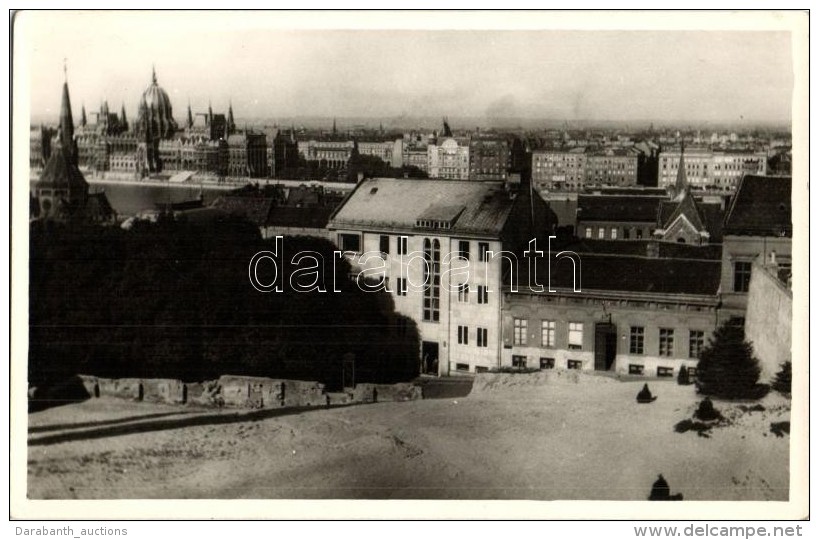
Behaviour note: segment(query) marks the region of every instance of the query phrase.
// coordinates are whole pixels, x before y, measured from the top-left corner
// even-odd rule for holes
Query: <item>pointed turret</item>
[[[77,155],[74,140],[74,127],[67,81],[67,69],[63,68],[66,73],[66,79],[63,86],[60,116],[60,144],[63,149],[65,156],[69,159],[72,164],[76,165],[77,161]]]
[[[233,101],[229,102],[229,106],[227,122],[227,135],[235,133],[235,125],[233,111],[232,106],[232,102]]]
[[[681,147],[680,159],[677,174],[675,185],[673,191],[674,200],[681,201],[685,196],[688,190],[688,185],[684,161],[684,142],[681,140]]]
[[[121,112],[121,123],[123,131],[127,131],[129,127],[128,124],[124,103],[122,103]]]
[[[81,115],[80,126],[82,127],[86,127],[87,123],[86,111],[83,103],[81,110]]]
[[[152,64],[152,82],[153,84],[157,84],[157,78],[155,68],[155,64]]]
[[[213,115],[212,106],[210,101],[209,99],[208,112],[208,125],[210,126],[212,123],[213,119]]]
[[[452,132],[450,127],[448,123],[448,118],[444,116],[443,121],[443,132],[442,136],[445,137],[452,137]]]
[[[188,101],[186,127],[189,129],[193,128],[194,121],[191,108],[190,101]]]
[[[336,120],[334,117],[332,131],[333,136],[335,136],[337,133],[337,129]]]

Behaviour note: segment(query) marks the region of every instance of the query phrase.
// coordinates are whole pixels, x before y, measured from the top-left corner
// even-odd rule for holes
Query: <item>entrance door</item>
[[[421,372],[425,374],[431,374],[438,375],[438,363],[439,347],[437,342],[422,341]]]
[[[608,322],[604,323],[597,323],[595,329],[595,347],[594,351],[595,357],[595,370],[606,371],[610,370],[613,366],[616,354],[617,341],[616,332],[616,326]]]

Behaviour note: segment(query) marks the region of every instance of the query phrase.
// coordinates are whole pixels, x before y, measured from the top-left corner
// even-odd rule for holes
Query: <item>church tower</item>
[[[229,102],[229,106],[225,138],[230,135],[234,133],[236,128],[235,124],[233,111],[232,106],[232,102]]]
[[[65,156],[72,164],[76,166],[78,162],[78,155],[76,142],[74,139],[74,126],[67,80],[67,68],[64,66],[65,79],[62,91],[62,95],[60,115],[60,126],[59,143]]]
[[[684,156],[684,142],[681,141],[680,151],[681,149],[680,157],[676,179],[674,186],[669,186],[669,194],[672,199],[679,202],[684,198],[689,188],[685,169]]]

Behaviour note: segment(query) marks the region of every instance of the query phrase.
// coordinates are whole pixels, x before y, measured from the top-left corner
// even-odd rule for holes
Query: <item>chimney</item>
[[[659,243],[654,240],[649,240],[646,244],[646,256],[649,258],[659,258]]]

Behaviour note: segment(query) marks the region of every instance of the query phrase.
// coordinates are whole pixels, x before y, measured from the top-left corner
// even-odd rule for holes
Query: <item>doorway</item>
[[[438,375],[438,364],[439,346],[437,342],[423,341],[422,344],[421,367],[421,374],[429,374]]]
[[[616,326],[608,322],[597,323],[595,327],[595,346],[594,350],[595,360],[595,370],[602,371],[608,371],[612,369],[615,360],[617,344]]]

